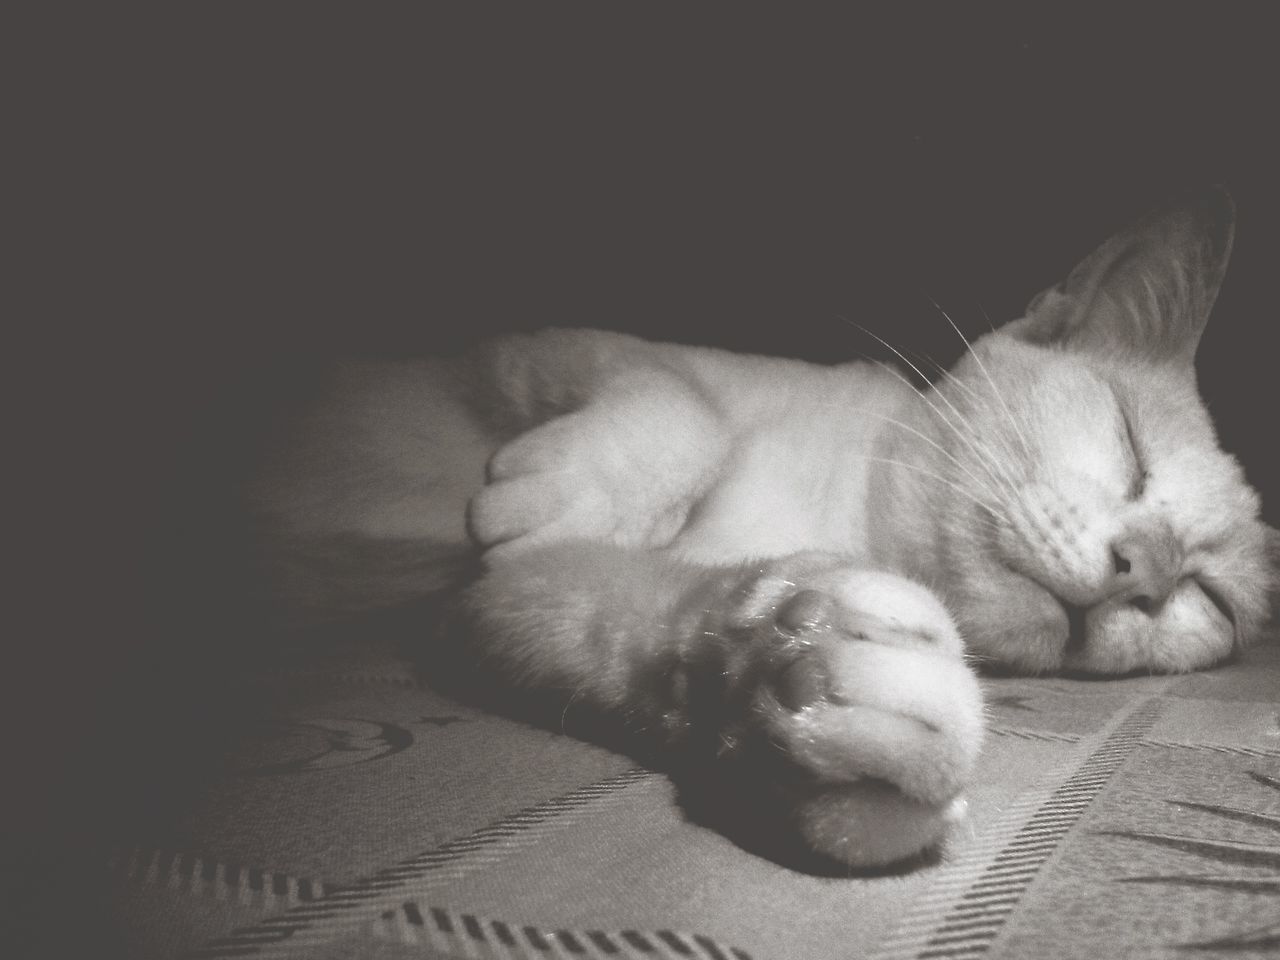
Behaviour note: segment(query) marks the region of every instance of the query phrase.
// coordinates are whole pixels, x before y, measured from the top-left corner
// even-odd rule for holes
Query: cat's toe
[[[981,702],[976,681],[962,663],[929,652],[887,647],[871,641],[839,638],[819,640],[810,650],[780,671],[762,698],[770,739],[784,749],[789,756],[819,782],[849,782],[872,777],[892,784],[906,795],[926,803],[944,803],[960,792],[965,784],[982,737]]]
[[[778,644],[771,666],[757,690],[754,711],[766,743],[786,757],[790,774],[778,782],[795,826],[808,845],[827,856],[858,866],[876,866],[907,859],[939,843],[964,811],[963,794],[979,750],[983,729],[981,694],[976,678],[964,662],[959,635],[942,605],[921,586],[887,574],[842,570],[806,579],[798,591],[792,577],[780,579],[781,596],[766,598]]]
[[[982,735],[981,702],[975,679],[959,660],[935,652],[888,646],[872,640],[827,636],[778,676],[766,709],[768,736],[804,774],[790,785],[796,825],[809,844],[828,855],[858,865],[877,865],[907,858],[941,841],[963,807],[962,795],[972,770]]]
[[[910,861],[936,850],[957,823],[962,822],[967,814],[967,802],[960,794],[944,804],[926,804],[903,795],[893,784],[870,780],[812,791],[795,799],[794,817],[797,829],[808,845],[828,858],[860,868],[885,867]]]

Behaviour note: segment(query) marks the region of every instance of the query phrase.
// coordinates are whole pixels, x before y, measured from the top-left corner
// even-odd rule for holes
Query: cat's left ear
[[[1011,335],[1031,342],[1134,355],[1153,360],[1190,364],[1226,270],[1234,236],[1235,206],[1226,189],[1215,187],[1161,207],[1108,240],[1073,270],[1064,282],[1037,295],[1028,306],[1026,316],[1005,328]]]

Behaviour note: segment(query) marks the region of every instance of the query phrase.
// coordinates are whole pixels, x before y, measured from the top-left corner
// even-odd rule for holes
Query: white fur
[[[816,849],[854,864],[889,863],[936,843],[954,820],[981,741],[981,696],[964,651],[1027,671],[1191,670],[1212,664],[1260,627],[1270,575],[1256,496],[1217,442],[1195,389],[1191,360],[1230,249],[1230,201],[1214,191],[1155,215],[1105,244],[1058,287],[1036,299],[1025,317],[982,339],[933,390],[920,394],[892,371],[861,363],[830,367],[660,344],[594,331],[550,331],[496,342],[451,366],[348,367],[331,402],[312,418],[292,453],[283,449],[258,490],[259,506],[289,530],[460,542],[463,520],[488,569],[468,595],[477,646],[511,684],[550,689],[631,719],[640,734],[677,745],[696,740],[688,699],[698,670],[722,679],[729,711],[717,732],[725,756],[744,754],[762,736],[810,779],[791,796],[794,828]]]

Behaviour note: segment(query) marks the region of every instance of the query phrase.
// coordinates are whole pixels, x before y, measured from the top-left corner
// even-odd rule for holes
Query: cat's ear
[[[1072,271],[1065,281],[1039,294],[1030,303],[1025,317],[1006,328],[1010,334],[1026,341],[1126,354],[1161,361],[1190,364],[1225,272],[1233,240],[1235,212],[1233,201],[1224,188],[1216,187],[1163,206],[1109,239]]]

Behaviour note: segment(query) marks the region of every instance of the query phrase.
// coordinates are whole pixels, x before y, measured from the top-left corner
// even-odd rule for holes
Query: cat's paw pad
[[[787,774],[779,780],[796,827],[810,845],[829,857],[863,866],[885,864],[909,857],[937,844],[964,809],[962,795],[982,741],[982,697],[975,677],[964,663],[960,638],[943,605],[924,587],[891,574],[842,568],[797,571],[784,567],[760,578],[749,592],[742,613],[755,636],[731,670],[751,691],[742,739],[756,738],[785,758]]]

